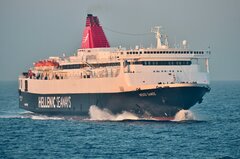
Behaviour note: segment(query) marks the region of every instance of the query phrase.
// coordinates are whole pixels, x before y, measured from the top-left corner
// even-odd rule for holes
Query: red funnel
[[[102,26],[100,26],[99,21],[97,17],[98,16],[93,16],[92,14],[88,14],[87,18],[86,19],[86,26],[84,30],[83,35],[81,47],[82,49],[89,48],[106,48],[110,47],[110,46],[106,37],[103,31]]]

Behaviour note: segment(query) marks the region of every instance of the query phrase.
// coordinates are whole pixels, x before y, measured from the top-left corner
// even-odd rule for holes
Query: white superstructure
[[[129,50],[118,48],[105,48],[83,49],[78,49],[77,53],[73,56],[67,57],[51,57],[45,61],[53,61],[59,64],[59,67],[49,66],[34,67],[30,71],[35,75],[28,78],[28,91],[35,93],[64,93],[68,92],[75,93],[98,93],[115,92],[130,91],[138,89],[149,89],[157,87],[175,87],[184,85],[209,84],[209,68],[208,59],[210,54],[210,50],[190,50],[186,47],[182,48],[169,48],[167,44],[161,42],[160,38],[161,36],[159,26],[155,31],[157,39],[157,48],[138,48]],[[25,77],[20,77],[20,89],[23,90],[25,89],[24,83]]]

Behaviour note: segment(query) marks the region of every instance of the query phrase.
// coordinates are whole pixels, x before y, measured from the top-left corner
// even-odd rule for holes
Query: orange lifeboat
[[[34,64],[34,67],[39,68],[44,68],[42,67],[46,68],[53,67],[58,67],[59,65],[59,63],[55,61],[49,60],[45,60],[43,61],[39,61]]]
[[[43,62],[44,61],[39,61],[35,63],[34,66],[35,67],[42,67],[44,65]]]

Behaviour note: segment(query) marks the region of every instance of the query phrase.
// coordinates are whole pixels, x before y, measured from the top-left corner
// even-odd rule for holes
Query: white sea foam
[[[30,118],[34,120],[63,120],[65,119],[60,117],[56,117],[41,115],[31,115]]]
[[[19,118],[28,118],[26,116],[22,115],[22,111],[20,114],[20,112],[10,111],[2,111],[1,110],[0,115],[1,113],[0,118],[10,119]]]
[[[178,121],[191,120],[195,120],[195,115],[193,114],[194,113],[189,110],[180,110],[175,116],[173,121]]]
[[[24,117],[17,115],[0,115],[0,118],[5,119],[9,119],[20,118],[24,118]]]
[[[90,120],[94,120],[107,121],[114,121],[131,120],[137,120],[139,119],[135,114],[125,111],[120,114],[118,114],[114,115],[112,112],[107,109],[101,109],[94,105],[92,105],[89,110]]]

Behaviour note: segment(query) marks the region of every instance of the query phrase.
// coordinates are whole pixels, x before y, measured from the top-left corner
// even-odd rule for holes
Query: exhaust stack
[[[97,16],[93,16],[92,14],[88,14],[86,20],[86,26],[84,30],[83,35],[81,46],[82,49],[91,48],[109,48],[110,46],[102,28],[102,27],[99,22],[99,20]]]

